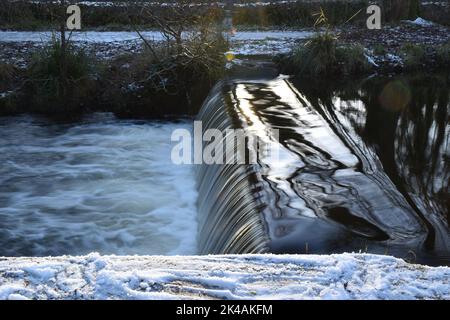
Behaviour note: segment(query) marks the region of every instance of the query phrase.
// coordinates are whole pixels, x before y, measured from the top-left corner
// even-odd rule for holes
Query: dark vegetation
[[[448,43],[437,47],[436,52],[436,58],[438,62],[439,63],[447,67],[450,67],[450,43]]]
[[[190,15],[190,7],[173,7],[168,14],[156,14],[151,10],[140,12],[143,18],[158,27],[166,39],[163,43],[156,44],[141,37],[144,49],[138,53],[122,55],[111,61],[98,61],[95,57],[87,55],[84,50],[70,41],[70,33],[64,31],[64,25],[60,23],[60,31],[45,48],[36,53],[21,78],[22,82],[13,94],[0,98],[0,114],[6,114],[22,112],[32,112],[58,116],[75,116],[86,111],[114,111],[118,116],[131,117],[156,117],[185,114],[195,114],[214,83],[225,74],[225,55],[228,45],[222,35],[222,31],[215,21],[214,16],[208,15],[209,10],[197,11],[197,15]],[[0,65],[2,77],[7,82],[11,82],[14,75],[14,68],[6,64]],[[130,26],[140,35],[138,28],[130,19]],[[9,102],[14,96],[14,103]]]
[[[293,27],[307,27],[313,25],[315,21],[314,13],[323,10],[327,17],[330,25],[335,26],[340,25],[348,21],[349,17],[355,15],[351,23],[362,24],[366,22],[366,9],[370,4],[377,3],[382,8],[382,18],[384,23],[395,22],[406,19],[416,19],[421,13],[420,0],[388,0],[370,1],[366,0],[342,1],[337,1],[295,2],[284,4],[273,4],[257,8],[253,7],[243,7],[236,10],[233,17],[233,21],[236,25],[243,26],[283,26],[288,28]]]
[[[331,25],[339,25],[343,23],[351,16],[358,13],[353,22],[361,24],[365,22],[365,10],[369,4],[368,0],[341,1],[298,2],[257,6],[244,6],[234,8],[232,17],[234,25],[240,27],[254,28],[275,27],[280,28],[309,27],[315,22],[313,14],[322,8],[328,17]],[[83,15],[83,29],[106,29],[110,30],[130,28],[130,19],[137,25],[148,28],[157,28],[158,25],[140,14],[143,8],[152,12],[156,15],[171,15],[173,6],[159,6],[153,2],[145,4],[132,2],[125,7],[119,3],[112,6],[89,6],[80,4]],[[58,26],[58,21],[54,17],[58,15],[59,5],[49,3],[37,3],[25,1],[13,1],[5,0],[0,7],[0,28],[6,29],[10,28],[25,30],[47,29],[52,26]],[[404,19],[414,19],[420,15],[425,18],[429,18],[441,24],[450,24],[448,8],[442,8],[431,3],[420,7],[420,0],[379,0],[378,4],[382,7],[382,17],[384,22],[394,22]],[[194,6],[185,11],[185,14],[195,17],[199,11],[205,12],[217,22],[223,21],[225,13],[224,8],[211,1],[209,6]],[[159,2],[173,2],[184,4],[187,0],[170,1],[162,0]],[[244,1],[248,3],[253,1]],[[192,3],[196,1],[188,1]]]
[[[27,81],[25,85],[25,96],[33,102],[27,107],[28,111],[35,112],[53,114],[64,113],[62,114],[78,113],[85,107],[85,103],[89,101],[96,93],[96,71],[94,61],[91,57],[87,56],[83,50],[54,37],[51,43],[41,51],[35,54],[27,71]]]
[[[223,9],[217,6],[188,6],[192,1],[178,0],[179,6],[137,6],[87,7],[83,9],[83,27],[100,27],[124,26],[140,35],[139,31],[151,27],[162,31],[167,41],[157,45],[142,38],[143,49],[140,53],[125,54],[110,61],[98,61],[79,47],[70,42],[70,33],[56,38],[43,50],[36,53],[25,73],[6,63],[0,63],[0,115],[22,112],[33,112],[58,115],[75,115],[87,111],[112,111],[123,117],[156,117],[185,114],[195,114],[214,83],[225,75],[225,54],[228,45],[222,35]],[[367,58],[367,51],[362,45],[342,43],[338,34],[330,31],[335,24],[362,23],[367,1],[338,2],[277,4],[259,7],[240,7],[235,10],[233,18],[238,25],[257,26],[293,26],[298,23],[317,27],[317,34],[304,44],[299,45],[291,54],[280,56],[275,59],[282,73],[303,75],[309,78],[355,76],[371,73],[375,70]],[[24,2],[7,2],[0,7],[0,26],[20,24],[24,29],[51,25],[53,29],[63,30],[64,6]],[[402,57],[407,71],[416,71],[426,68],[430,60],[441,66],[450,66],[450,43],[430,49],[416,44],[407,44],[399,48],[398,54]],[[384,20],[414,19],[420,12],[421,8],[416,0],[383,0]],[[387,54],[384,46],[373,50],[377,54]]]
[[[147,28],[160,28],[157,22],[142,14],[142,11],[150,12],[157,16],[170,16],[177,17],[174,11],[177,7],[148,4],[131,2],[125,6],[118,3],[111,6],[94,6],[79,4],[82,14],[82,22],[84,30],[93,29],[117,30],[132,29],[131,24]],[[46,2],[13,1],[5,0],[0,7],[0,28],[4,29],[27,30],[45,30],[54,27],[59,27],[59,18],[61,10],[61,6],[56,3]],[[210,18],[216,21],[221,21],[223,13],[217,6],[199,7],[187,7],[186,5],[193,2],[185,0],[178,0],[179,8],[184,6],[183,10],[186,19],[194,20],[200,14],[205,14]],[[79,1],[74,1],[66,0],[66,3],[76,3]]]
[[[346,44],[339,42],[339,37],[327,32],[322,33],[318,33],[306,43],[298,46],[290,53],[277,56],[274,59],[283,73],[317,78],[321,76],[334,77],[351,77],[376,73],[396,73],[422,71],[427,71],[448,70],[450,66],[450,44],[446,44],[435,46],[427,46],[419,44],[406,43],[396,50],[387,49],[383,46],[377,46],[370,52],[360,44]],[[397,55],[402,59],[402,65],[391,65],[389,61],[384,61],[384,65],[372,65],[376,62],[369,63],[372,55],[383,57],[393,53]]]
[[[333,25],[324,11],[321,7],[315,15],[316,19],[314,25],[317,29],[315,35],[307,42],[299,45],[289,53],[280,55],[274,58],[283,73],[316,78],[323,76],[331,77],[356,76],[375,72],[394,73],[422,70],[430,70],[442,68],[447,68],[450,64],[450,44],[430,45],[419,44],[406,42],[398,48],[392,47],[387,48],[381,44],[376,44],[370,50],[357,42],[340,41],[340,32],[330,31]],[[399,55],[402,63],[391,66],[389,61],[381,61],[383,65],[378,65],[374,60],[372,55],[384,57],[389,54]],[[412,15],[417,11],[415,6],[406,6],[405,10],[409,8]],[[350,21],[357,16],[353,15],[346,21]],[[411,5],[414,1],[406,2]]]
[[[296,74],[311,77],[318,77],[322,75],[331,76],[351,76],[364,74],[370,72],[372,68],[365,55],[364,48],[358,44],[342,46],[338,44],[338,38],[329,33],[319,33],[305,44],[297,47],[291,54],[278,57],[274,59],[279,65],[283,73]]]
[[[404,67],[406,71],[413,71],[427,69],[447,69],[450,65],[450,43],[445,44],[433,47],[434,46],[428,46],[417,44],[407,43],[401,47],[399,51],[400,56],[403,58],[404,63]]]
[[[343,46],[339,44],[338,40],[339,36],[330,32],[330,26],[329,19],[321,8],[317,14],[317,18],[314,25],[317,27],[323,26],[326,30],[319,30],[310,40],[294,49],[294,51],[287,55],[283,55],[275,59],[278,63],[283,72],[292,73],[303,76],[314,77],[318,77],[323,75],[330,76],[355,75],[367,73],[371,70],[371,66],[368,62],[363,47],[357,44]]]
[[[401,52],[405,66],[408,69],[419,69],[426,61],[426,52],[424,47],[419,45],[416,45],[408,43],[409,44],[405,44],[401,49]]]
[[[0,63],[0,91],[3,92],[7,91],[10,87],[10,85],[14,80],[15,76],[17,72],[17,68],[11,64],[5,63]]]
[[[313,25],[315,21],[314,13],[321,8],[328,16],[330,24],[335,25],[342,24],[352,15],[359,11],[365,10],[368,5],[368,1],[361,0],[350,2],[346,1],[326,2],[304,2],[281,4],[272,4],[258,8],[250,7],[244,7],[236,9],[233,18],[233,24],[240,26],[255,26],[264,27],[279,26],[288,28],[293,27],[309,27]]]
[[[3,95],[0,95],[0,115],[7,115],[15,113],[16,109],[17,100],[16,99],[15,88],[19,85],[18,80],[19,70],[14,66],[10,64],[6,63],[0,63],[0,91]]]
[[[172,8],[169,15],[156,14],[149,10],[144,12],[144,16],[161,30],[166,39],[165,43],[157,45],[142,38],[144,45],[144,50],[136,56],[123,56],[118,58],[106,72],[105,81],[104,100],[116,113],[126,116],[159,116],[184,113],[189,114],[195,114],[211,88],[218,79],[222,78],[225,72],[225,55],[228,45],[222,34],[222,30],[215,21],[214,16],[208,15],[208,10],[195,16],[188,15],[184,12],[190,8]]]

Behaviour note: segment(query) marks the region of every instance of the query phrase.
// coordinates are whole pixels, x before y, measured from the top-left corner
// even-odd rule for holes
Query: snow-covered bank
[[[103,43],[118,42],[134,40],[140,40],[139,36],[136,32],[126,31],[86,31],[84,32],[74,32],[70,35],[70,39],[75,42],[98,43]],[[304,39],[311,36],[313,32],[307,31],[281,31],[276,30],[272,31],[240,31],[230,35],[230,40],[247,41],[260,41],[268,39],[279,40],[283,40]],[[0,31],[0,42],[35,42],[50,41],[55,33],[48,31]],[[164,41],[166,38],[160,31],[142,31],[141,34],[144,38],[154,41]]]
[[[314,34],[309,30],[289,31],[271,30],[273,31],[239,31],[232,34],[225,34],[230,42],[230,50],[237,55],[267,55],[287,52],[297,43],[305,40]],[[77,45],[87,48],[91,48],[99,58],[110,58],[126,52],[128,53],[137,51],[142,42],[139,36],[136,32],[124,31],[87,31],[83,32],[75,32],[70,35],[70,39]],[[20,59],[19,65],[25,66],[24,59],[24,53],[30,53],[42,46],[52,39],[53,33],[49,31],[0,31],[0,60],[8,61]],[[144,31],[140,34],[149,41],[158,42],[165,41],[165,37],[161,32],[155,31]]]
[[[207,299],[211,298],[236,299],[450,299],[450,267],[431,267],[408,264],[402,260],[391,257],[365,254],[317,255],[236,255],[214,256],[101,256],[97,254],[91,254],[87,256],[75,257],[67,256],[48,258],[0,258],[0,299]]]

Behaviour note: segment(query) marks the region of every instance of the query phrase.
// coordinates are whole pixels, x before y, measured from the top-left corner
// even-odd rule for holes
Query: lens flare
[[[230,62],[234,60],[235,56],[233,52],[230,51],[225,53],[225,57],[228,62]]]
[[[392,81],[387,84],[383,89],[379,97],[379,100],[382,107],[393,112],[397,112],[407,107],[411,100],[411,92],[408,85],[404,81],[396,80],[397,81]]]

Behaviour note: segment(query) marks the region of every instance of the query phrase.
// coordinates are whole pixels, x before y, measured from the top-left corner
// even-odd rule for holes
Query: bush
[[[424,64],[426,55],[425,50],[422,46],[413,44],[405,44],[400,50],[404,61],[405,67],[408,69],[418,69]]]
[[[365,73],[371,70],[371,66],[368,61],[364,51],[364,47],[360,45],[352,45],[348,46],[338,47],[336,51],[337,59],[341,67],[342,73],[352,75]]]
[[[53,37],[52,43],[34,55],[28,69],[29,84],[27,93],[31,96],[33,103],[30,107],[31,111],[53,114],[53,113],[60,114],[78,112],[84,107],[86,102],[90,100],[95,89],[93,76],[94,68],[94,64],[91,57],[88,57],[83,50],[74,46],[70,43],[63,44]]]
[[[290,65],[291,65],[296,73],[305,74],[316,76],[323,74],[332,74],[336,66],[336,54],[337,40],[334,36],[327,32],[328,33],[318,34],[316,35],[304,45],[300,46],[292,53]]]
[[[7,63],[0,63],[0,116],[13,114],[20,112],[17,103],[17,95],[15,91],[21,80],[18,69],[14,65]]]
[[[386,21],[390,22],[408,19],[413,20],[417,18],[420,14],[421,5],[420,4],[420,0],[382,0],[381,4],[383,11],[382,15]]]
[[[6,90],[7,87],[13,82],[15,77],[17,73],[17,68],[13,65],[8,63],[4,63],[0,62],[0,93],[2,90]]]
[[[364,0],[355,1],[342,0],[328,1],[323,0],[317,1],[275,2],[265,5],[245,6],[234,8],[232,13],[234,26],[258,26],[301,27],[314,25],[313,13],[322,7],[329,17],[330,24],[337,25],[344,23],[357,12],[361,12],[350,22],[355,23],[364,23],[366,18],[364,11],[372,1]],[[120,5],[96,6],[88,5],[78,1],[83,13],[83,28],[104,28],[110,26],[130,26],[131,24],[153,28],[158,27],[142,15],[143,10],[148,9],[159,15],[171,14],[171,6],[160,5],[155,1],[148,2],[144,1],[138,2],[130,1],[126,7]],[[54,26],[54,17],[61,11],[58,1],[26,1],[22,0],[12,1],[2,0],[0,8],[0,27],[5,28],[11,27],[23,29],[47,29]],[[422,16],[420,0],[381,0],[377,1],[383,9],[383,19],[388,22],[410,19],[414,19],[418,16]],[[214,16],[216,22],[222,21],[224,16],[224,9],[217,5],[212,4],[208,9],[210,15]],[[428,5],[424,8],[432,8],[430,15],[439,16],[443,23],[448,23],[448,14],[438,6]],[[190,15],[195,16],[197,11],[201,11],[207,6],[190,6]],[[193,1],[177,0],[178,6]],[[158,1],[163,3],[172,1]],[[203,1],[205,5],[209,1]]]
[[[371,67],[366,58],[363,47],[359,45],[338,46],[338,41],[334,36],[328,33],[318,34],[305,44],[296,48],[287,58],[277,60],[284,72],[293,73],[301,75],[307,75],[317,77],[321,75],[325,75],[329,76],[341,74],[350,75],[358,75],[370,71]]]
[[[149,23],[146,18],[141,12],[145,9],[150,10],[156,14],[161,15],[168,14],[172,11],[171,6],[161,5],[156,2],[158,1],[148,2],[130,1],[126,6],[122,6],[118,1],[116,4],[101,6],[93,6],[78,0],[78,3],[82,12],[83,28],[97,28],[116,27],[121,26],[120,28],[128,27],[133,24],[150,28],[157,28],[158,25]],[[7,0],[0,0],[0,28],[9,28],[25,30],[47,30],[59,26],[58,21],[54,19],[62,14],[65,16],[65,11],[66,7],[61,8],[59,1],[33,1],[19,0],[15,1]],[[208,14],[212,16],[219,22],[223,19],[223,10],[215,6],[208,8]],[[200,10],[202,6],[190,6],[188,14],[193,16]],[[192,2],[185,0],[176,0],[181,5],[187,2]]]
[[[286,59],[281,59],[279,62],[282,68],[290,68],[289,73],[293,72],[302,75],[304,74],[316,77],[320,75],[335,75],[339,73],[347,75],[356,75],[370,70],[370,66],[368,62],[362,46],[358,45],[343,46],[338,47],[338,38],[330,32],[330,22],[324,10],[321,7],[319,12],[313,15],[317,17],[314,27],[323,26],[326,31],[317,33],[304,45],[294,50],[290,57]]]
[[[447,44],[439,46],[436,50],[437,61],[440,65],[449,66],[450,66],[450,43]]]
[[[338,25],[347,21],[349,17],[353,16],[356,12],[365,10],[368,4],[366,0],[358,1],[302,1],[282,3],[273,2],[263,6],[247,6],[235,8],[233,12],[233,23],[237,26],[263,26],[300,27],[311,26],[315,23],[314,12],[315,14],[321,7],[328,17],[331,25]],[[364,21],[364,15],[360,14],[351,22],[360,22]]]
[[[1,93],[0,96],[0,116],[5,116],[17,114],[21,112],[20,108],[18,106],[17,102],[17,98],[15,94],[9,94]]]
[[[378,43],[373,46],[373,53],[376,55],[384,55],[388,52],[387,51],[384,45]]]
[[[111,79],[112,85],[109,85],[104,95],[105,100],[114,102],[112,108],[118,115],[126,117],[157,117],[178,114],[195,114],[210,90],[217,80],[223,77],[225,70],[225,58],[224,54],[227,49],[227,44],[220,32],[211,32],[211,29],[206,29],[205,34],[193,32],[191,36],[165,42],[161,44],[145,43],[143,51],[136,56],[122,56],[114,62],[114,66],[104,78]]]

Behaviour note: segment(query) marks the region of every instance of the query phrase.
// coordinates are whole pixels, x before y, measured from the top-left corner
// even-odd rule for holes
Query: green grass
[[[366,73],[370,71],[371,67],[365,55],[363,46],[358,44],[353,45],[343,46],[336,48],[336,53],[337,59],[340,65],[340,69],[344,74],[349,75],[353,75]]]
[[[68,43],[66,48],[64,49],[60,42],[54,38],[50,44],[34,55],[28,69],[28,76],[29,80],[27,88],[28,93],[33,100],[31,111],[46,113],[50,114],[54,113],[59,114],[77,112],[84,108],[87,101],[91,100],[95,87],[93,76],[95,72],[93,58],[86,55],[84,51]]]
[[[316,76],[333,73],[337,62],[336,54],[337,40],[334,36],[327,32],[323,34],[317,34],[305,44],[298,47],[293,51],[290,64],[298,73]]]
[[[227,49],[227,45],[221,34],[209,34],[204,38],[183,39],[181,48],[173,41],[156,46],[150,43],[151,47],[144,46],[143,52],[131,55],[125,55],[112,62],[113,66],[107,69],[102,77],[108,80],[108,86],[105,85],[104,96],[111,105],[112,110],[121,116],[150,117],[156,117],[172,114],[195,114],[203,102],[214,83],[225,75],[225,53]]]
[[[8,63],[0,62],[0,90],[4,89],[3,86],[4,86],[8,83],[12,82],[16,73],[17,73],[16,67],[13,65]]]
[[[406,68],[410,70],[415,70],[420,68],[424,65],[426,57],[426,53],[424,47],[420,45],[412,44],[408,43],[403,46],[400,51],[404,61],[405,65]]]
[[[339,45],[336,37],[330,33],[326,32],[316,35],[305,44],[297,47],[293,51],[286,59],[277,60],[284,72],[291,74],[305,75],[314,77],[344,75],[358,75],[371,71],[371,66],[368,62],[364,52],[364,48],[359,45],[347,45],[343,46]]]
[[[375,46],[374,44],[373,51],[375,55],[385,55],[387,52],[385,46],[381,44],[376,44]]]
[[[447,44],[437,47],[436,52],[437,62],[442,65],[446,66],[450,66],[450,43],[447,43]]]
[[[313,15],[321,7],[328,17],[331,25],[339,25],[346,22],[348,18],[359,12],[350,23],[364,24],[366,17],[365,10],[371,1],[366,0],[354,1],[337,0],[335,1],[317,1],[309,2],[303,1],[280,4],[274,3],[269,5],[252,7],[253,6],[235,8],[232,14],[234,25],[240,27],[251,26],[266,27],[271,26],[280,28],[287,27],[313,27],[315,19]],[[0,28],[12,27],[30,30],[47,29],[52,28],[56,16],[64,12],[59,5],[48,3],[43,4],[26,1],[8,2],[0,7]],[[127,7],[115,6],[100,7],[80,5],[83,14],[82,21],[84,29],[100,28],[107,29],[115,29],[127,27],[133,25],[146,26],[154,28],[158,26],[150,23],[142,13],[142,5],[135,5],[130,3]],[[419,0],[382,0],[383,14],[383,21],[392,22],[407,19],[414,19],[421,14]],[[210,7],[207,14],[211,16],[219,24],[224,18],[224,8]],[[159,16],[170,14],[170,7],[160,6],[156,4],[147,8]],[[193,6],[186,14],[195,16],[199,9]]]
[[[12,64],[0,62],[0,116],[13,114],[18,112],[16,96],[14,89],[15,85],[17,84],[18,72],[17,68]]]

